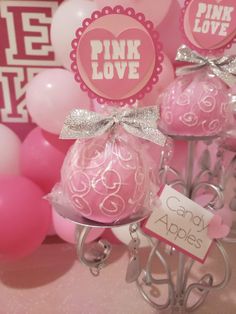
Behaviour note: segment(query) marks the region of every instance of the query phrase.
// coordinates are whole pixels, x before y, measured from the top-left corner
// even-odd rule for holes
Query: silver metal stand
[[[236,186],[236,154],[231,161],[225,172],[225,176],[224,185],[226,189],[227,187],[227,185],[231,182],[232,184],[232,179],[235,183],[234,186]],[[236,243],[236,222],[234,221],[229,234],[224,240],[226,242],[232,243]],[[234,187],[233,191],[234,195],[233,196],[229,202],[228,206],[230,210],[234,213],[236,213],[236,187]]]
[[[134,221],[125,223],[130,225],[130,232],[133,243],[138,245],[138,240],[137,231],[141,232],[150,242],[150,253],[147,259],[146,267],[139,271],[136,268],[136,274],[130,274],[134,279],[141,294],[148,303],[157,310],[171,309],[172,313],[181,313],[192,312],[202,305],[211,290],[216,289],[224,288],[227,284],[230,278],[231,270],[227,254],[221,242],[216,240],[216,246],[222,258],[216,262],[222,264],[224,269],[222,281],[216,283],[213,274],[207,273],[197,280],[190,282],[192,269],[195,263],[192,259],[176,251],[171,247],[164,245],[164,252],[163,249],[163,243],[143,233],[140,227],[140,222],[144,217]],[[222,154],[218,154],[218,159],[215,166],[218,176],[213,176],[214,171],[204,168],[196,175],[194,175],[195,151],[197,140],[192,139],[188,139],[188,150],[186,158],[186,167],[184,176],[174,169],[169,166],[169,159],[168,152],[163,152],[161,165],[159,175],[163,184],[168,184],[183,193],[189,198],[194,199],[202,191],[206,191],[212,195],[212,199],[205,206],[211,210],[221,209],[224,203],[223,196],[223,181],[220,175],[221,167],[217,166],[222,164],[221,162]],[[97,227],[114,228],[118,225],[105,226],[100,224],[90,222],[84,219],[81,220],[77,217],[68,217],[78,224],[77,234],[77,251],[79,259],[82,263],[89,267],[93,275],[97,276],[102,268],[108,260],[112,248],[108,242],[102,240],[95,244],[86,245],[85,241],[91,229]],[[164,271],[160,274],[155,272],[159,269],[153,267],[155,260],[157,260]],[[177,269],[172,269],[170,259],[177,259],[178,263]],[[137,254],[137,248],[135,245],[134,254]],[[194,293],[194,302],[190,296]],[[60,209],[57,211],[64,216]],[[158,290],[158,294],[153,292]]]
[[[161,242],[155,240],[151,240],[152,246],[152,250],[149,256],[147,264],[144,270],[144,277],[137,281],[137,285],[144,298],[155,308],[159,310],[164,309],[171,308],[172,313],[181,313],[192,312],[202,305],[206,298],[210,290],[224,288],[227,284],[231,275],[231,270],[227,254],[223,246],[220,241],[215,241],[218,249],[222,257],[220,263],[224,265],[224,273],[222,281],[218,283],[214,282],[213,274],[207,273],[196,282],[189,284],[187,283],[191,277],[191,271],[195,262],[181,253],[174,254],[178,258],[177,277],[174,282],[174,274],[167,260],[168,256],[164,256],[158,248]],[[205,169],[201,170],[197,175],[193,176],[196,140],[188,140],[188,149],[186,161],[185,177],[184,178],[174,169],[169,167],[167,161],[164,156],[160,172],[163,183],[167,183],[174,188],[181,189],[184,194],[189,198],[194,199],[198,192],[202,190],[212,194],[212,200],[208,203],[207,208],[214,210],[219,209],[224,205],[221,180],[216,184],[213,179],[209,181],[212,176],[212,171]],[[145,288],[153,286],[167,285],[166,301],[159,303],[157,298],[153,298],[150,292]],[[161,279],[155,279],[152,275],[151,266],[156,256],[160,260],[166,272],[166,277]],[[194,291],[198,295],[191,304],[190,296]],[[222,157],[220,153],[218,159]],[[170,248],[170,251],[174,249]]]

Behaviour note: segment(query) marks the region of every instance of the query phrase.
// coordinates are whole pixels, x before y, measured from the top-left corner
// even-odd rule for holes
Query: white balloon
[[[93,12],[97,10],[97,5],[93,1],[83,0],[69,0],[62,3],[56,11],[53,17],[51,27],[51,37],[52,45],[54,49],[57,60],[66,68],[70,70],[71,66],[70,54],[72,50],[71,45],[72,40],[75,38],[75,34],[77,29],[82,26],[82,21],[86,18],[90,17]]]
[[[131,240],[131,238],[129,230],[129,226],[121,226],[123,227],[112,228],[112,231],[116,238],[117,238],[123,243],[127,245],[128,245]],[[146,247],[150,245],[150,244],[146,237],[139,232],[138,233],[138,237],[140,240],[140,247]]]
[[[9,128],[6,126],[2,124],[0,124],[0,175],[4,174],[7,175],[19,175],[20,173],[20,156],[21,142],[17,135]]]

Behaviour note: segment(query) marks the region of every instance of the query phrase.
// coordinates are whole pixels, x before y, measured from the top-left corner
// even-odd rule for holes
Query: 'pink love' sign
[[[82,90],[87,91],[91,98],[97,98],[99,103],[121,104],[133,104],[136,100],[143,98],[144,94],[151,91],[153,84],[157,83],[159,74],[162,70],[161,64],[163,60],[163,55],[161,51],[161,45],[158,39],[158,34],[154,29],[152,22],[146,21],[144,15],[140,13],[136,14],[132,8],[124,9],[121,5],[114,8],[106,7],[101,11],[97,11],[93,13],[91,18],[84,20],[83,27],[78,29],[76,33],[76,37],[72,43],[73,50],[71,53],[72,65],[72,69],[75,73],[75,78],[80,84]]]
[[[199,50],[217,51],[231,44],[236,35],[236,4],[235,0],[187,0],[185,4],[184,16],[183,21],[184,31],[188,41],[196,48],[201,49]]]

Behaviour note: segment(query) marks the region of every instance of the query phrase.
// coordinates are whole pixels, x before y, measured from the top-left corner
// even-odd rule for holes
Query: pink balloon
[[[57,235],[66,242],[74,244],[76,243],[75,235],[76,229],[76,224],[66,219],[61,216],[54,210],[52,211],[53,219],[53,225]],[[99,228],[93,228],[89,233],[86,243],[92,242],[98,238],[103,234],[104,230],[105,229]]]
[[[0,255],[5,259],[16,259],[30,254],[41,245],[47,233],[50,220],[50,205],[44,200],[42,198],[44,194],[38,186],[28,179],[20,176],[1,176],[0,180]]]
[[[64,160],[67,149],[67,142],[60,140],[54,135],[54,139],[52,141],[53,135],[50,136],[51,142],[48,141],[43,132],[40,128],[34,128],[28,135],[24,141],[22,145],[21,152],[21,167],[23,175],[29,178],[39,185],[45,192],[49,192],[55,183],[60,180],[60,170]],[[58,149],[58,145],[62,145],[64,142],[66,146],[64,152],[60,149]]]
[[[56,234],[56,232],[53,224],[52,219],[51,220],[47,234],[47,236],[55,236]]]
[[[180,5],[177,0],[172,0],[172,3],[170,9],[162,22],[158,25],[157,30],[159,32],[160,36],[160,41],[162,42],[164,51],[167,55],[170,58],[171,62],[175,62],[175,59],[177,50],[182,43],[183,45],[183,36],[180,29],[180,22],[181,10]]]
[[[78,28],[82,26],[82,22],[85,18],[90,17],[93,12],[97,9],[95,2],[83,0],[69,0],[62,3],[57,10],[54,15],[52,20],[51,29],[51,37],[52,45],[54,49],[56,55],[56,59],[65,67],[70,70],[71,66],[71,62],[70,55],[72,49],[71,46],[71,42],[75,37],[75,33]]]
[[[170,8],[173,0],[121,0],[96,0],[94,1],[98,4],[99,8],[102,8],[106,6],[112,6],[121,5],[125,7],[133,7],[137,13],[141,12],[145,15],[146,19],[148,19],[152,21],[155,25],[157,25],[163,20]]]
[[[42,135],[48,143],[59,151],[60,151],[64,154],[66,154],[70,147],[74,144],[75,140],[65,140],[59,139],[58,135],[53,134],[45,131],[43,130],[41,130]]]
[[[77,107],[88,109],[90,109],[90,100],[86,93],[82,92],[78,83],[76,82],[72,73],[66,70],[60,69],[50,69],[42,72],[35,76],[28,86],[26,93],[26,102],[28,110],[35,123],[43,129],[54,134],[59,134],[61,130],[67,114],[73,109]]]
[[[105,231],[102,236],[102,238],[107,240],[110,243],[115,245],[119,245],[123,243],[113,234],[112,229],[105,229]]]
[[[20,140],[16,134],[10,129],[4,125],[0,123],[0,174],[19,174],[20,172],[20,164],[19,160],[21,143]]]
[[[158,98],[158,97],[169,84],[174,80],[175,76],[174,68],[173,68],[172,64],[169,59],[165,54],[164,56],[164,60],[162,64],[162,69],[163,67],[161,74],[160,74],[158,83],[154,85],[152,90],[151,92],[146,94],[144,98],[140,101],[140,106],[149,106],[155,104]]]

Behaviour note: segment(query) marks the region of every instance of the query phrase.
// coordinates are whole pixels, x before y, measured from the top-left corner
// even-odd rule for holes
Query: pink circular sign
[[[72,42],[73,49],[71,53],[72,64],[71,68],[75,73],[75,78],[80,84],[82,90],[88,92],[89,98],[97,98],[99,103],[120,104],[118,105],[131,104],[144,97],[145,94],[151,91],[153,85],[158,82],[158,77],[162,70],[161,64],[163,60],[162,46],[159,40],[159,35],[155,30],[152,22],[146,21],[144,15],[140,13],[136,14],[132,8],[123,9],[120,5],[114,8],[106,7],[101,11],[97,11],[93,13],[90,19],[85,19],[81,28],[76,31],[76,37]]]
[[[223,51],[223,48],[230,47],[235,39],[236,35],[236,11],[235,0],[186,0],[185,3],[183,22],[182,20],[185,35],[188,42],[193,48],[207,52],[219,52]]]

